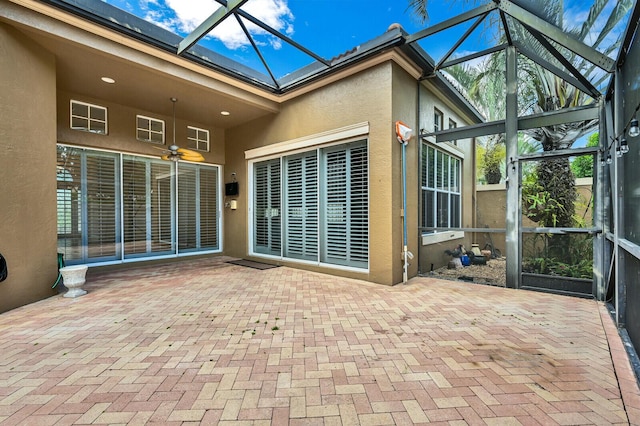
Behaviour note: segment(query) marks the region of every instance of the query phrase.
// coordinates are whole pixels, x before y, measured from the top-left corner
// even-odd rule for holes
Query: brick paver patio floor
[[[435,423],[504,425],[559,424],[637,424],[640,420],[640,396],[623,345],[603,304],[589,300],[419,277],[402,286],[388,287],[288,268],[258,270],[224,263],[228,258],[190,260],[169,265],[89,274],[88,295],[73,299],[57,296],[0,315],[0,425],[43,424],[215,424],[366,425]]]

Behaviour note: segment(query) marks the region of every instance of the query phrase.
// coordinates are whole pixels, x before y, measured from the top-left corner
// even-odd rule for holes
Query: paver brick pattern
[[[629,410],[624,405],[602,318],[607,311],[596,301],[426,278],[415,278],[405,285],[389,287],[283,267],[263,271],[227,264],[225,256],[108,272],[89,272],[86,295],[75,299],[56,296],[0,315],[0,425],[131,424],[311,425],[464,424],[492,425],[637,424],[638,405]],[[632,379],[627,382],[635,402],[640,400]]]

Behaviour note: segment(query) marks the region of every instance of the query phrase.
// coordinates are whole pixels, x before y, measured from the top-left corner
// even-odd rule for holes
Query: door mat
[[[256,269],[263,270],[280,267],[277,265],[275,265],[258,262],[253,261],[244,259],[239,259],[241,260],[234,260],[225,262],[227,263],[242,266],[248,267]]]

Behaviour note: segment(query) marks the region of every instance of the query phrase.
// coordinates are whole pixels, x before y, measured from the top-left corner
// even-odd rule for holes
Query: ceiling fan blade
[[[197,155],[188,155],[184,154],[179,156],[179,158],[182,160],[194,162],[200,162],[204,161],[204,157],[203,156],[199,154]]]
[[[199,152],[192,150],[188,149],[181,148],[177,149],[177,151],[178,155],[179,153],[181,159],[188,161],[194,161],[199,162],[204,161],[204,157]]]
[[[178,148],[176,151],[180,154],[189,155],[201,155],[199,152],[194,150],[182,148]]]

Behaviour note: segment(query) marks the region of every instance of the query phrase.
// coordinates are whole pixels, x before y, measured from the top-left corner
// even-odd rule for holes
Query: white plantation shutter
[[[197,247],[197,225],[196,174],[195,166],[188,164],[178,164],[177,174],[178,176],[178,191],[177,195],[178,209],[178,251],[188,251]]]
[[[95,258],[110,259],[118,256],[117,243],[119,239],[118,218],[117,212],[118,188],[117,178],[118,174],[118,157],[112,154],[104,153],[87,153],[85,157],[86,165],[86,183],[84,197],[86,201],[87,251],[87,258]]]
[[[253,252],[257,254],[266,254],[283,257],[358,268],[368,268],[369,242],[368,157],[367,144],[365,140],[254,163],[253,168],[253,235],[254,239]]]
[[[323,226],[321,260],[326,263],[363,268],[368,267],[368,176],[367,149],[364,141],[339,147],[334,147],[323,150],[323,169],[324,173],[322,199],[323,212],[322,217]]]
[[[285,158],[285,227],[284,256],[298,259],[317,260],[318,250],[318,165],[317,154],[315,151],[310,153]]]
[[[215,249],[219,249],[219,214],[220,208],[218,202],[219,183],[217,168],[205,167],[199,166],[199,196],[200,206],[199,211],[200,215],[199,219],[200,227],[200,248]]]
[[[368,210],[368,156],[366,144],[360,144],[359,146],[355,146],[350,149],[350,193],[349,218],[350,228],[349,232],[350,246],[349,258],[352,266],[368,267],[368,261],[369,233]]]
[[[148,192],[149,184],[147,177],[149,173],[147,169],[149,165],[146,161],[142,160],[138,161],[134,158],[126,157],[123,161],[123,222],[125,249],[125,256],[138,254],[147,252],[147,239],[148,231],[147,226],[151,224],[148,219],[148,214],[150,199]]]
[[[175,239],[175,220],[174,216],[175,208],[175,199],[174,195],[175,191],[175,164],[164,161],[153,161],[151,164],[151,179],[150,181],[152,194],[151,199],[152,203],[151,208],[151,227],[152,253],[158,253],[175,252],[176,248]]]
[[[178,189],[177,199],[178,203],[178,246],[180,252],[219,248],[219,222],[218,169],[201,165],[182,163],[178,163],[177,173]]]
[[[348,191],[346,185],[347,171],[347,151],[341,151],[325,152],[324,157],[324,168],[325,175],[323,197],[323,205],[324,209],[323,222],[324,223],[322,261],[329,263],[346,263],[348,251],[347,230],[347,209]]]
[[[66,261],[81,260],[85,257],[82,252],[82,231],[83,227],[81,195],[82,191],[82,154],[80,150],[58,146],[57,151],[57,192],[58,252],[64,255]]]
[[[280,159],[275,159],[254,164],[254,251],[258,253],[276,255],[281,256],[281,174]]]

